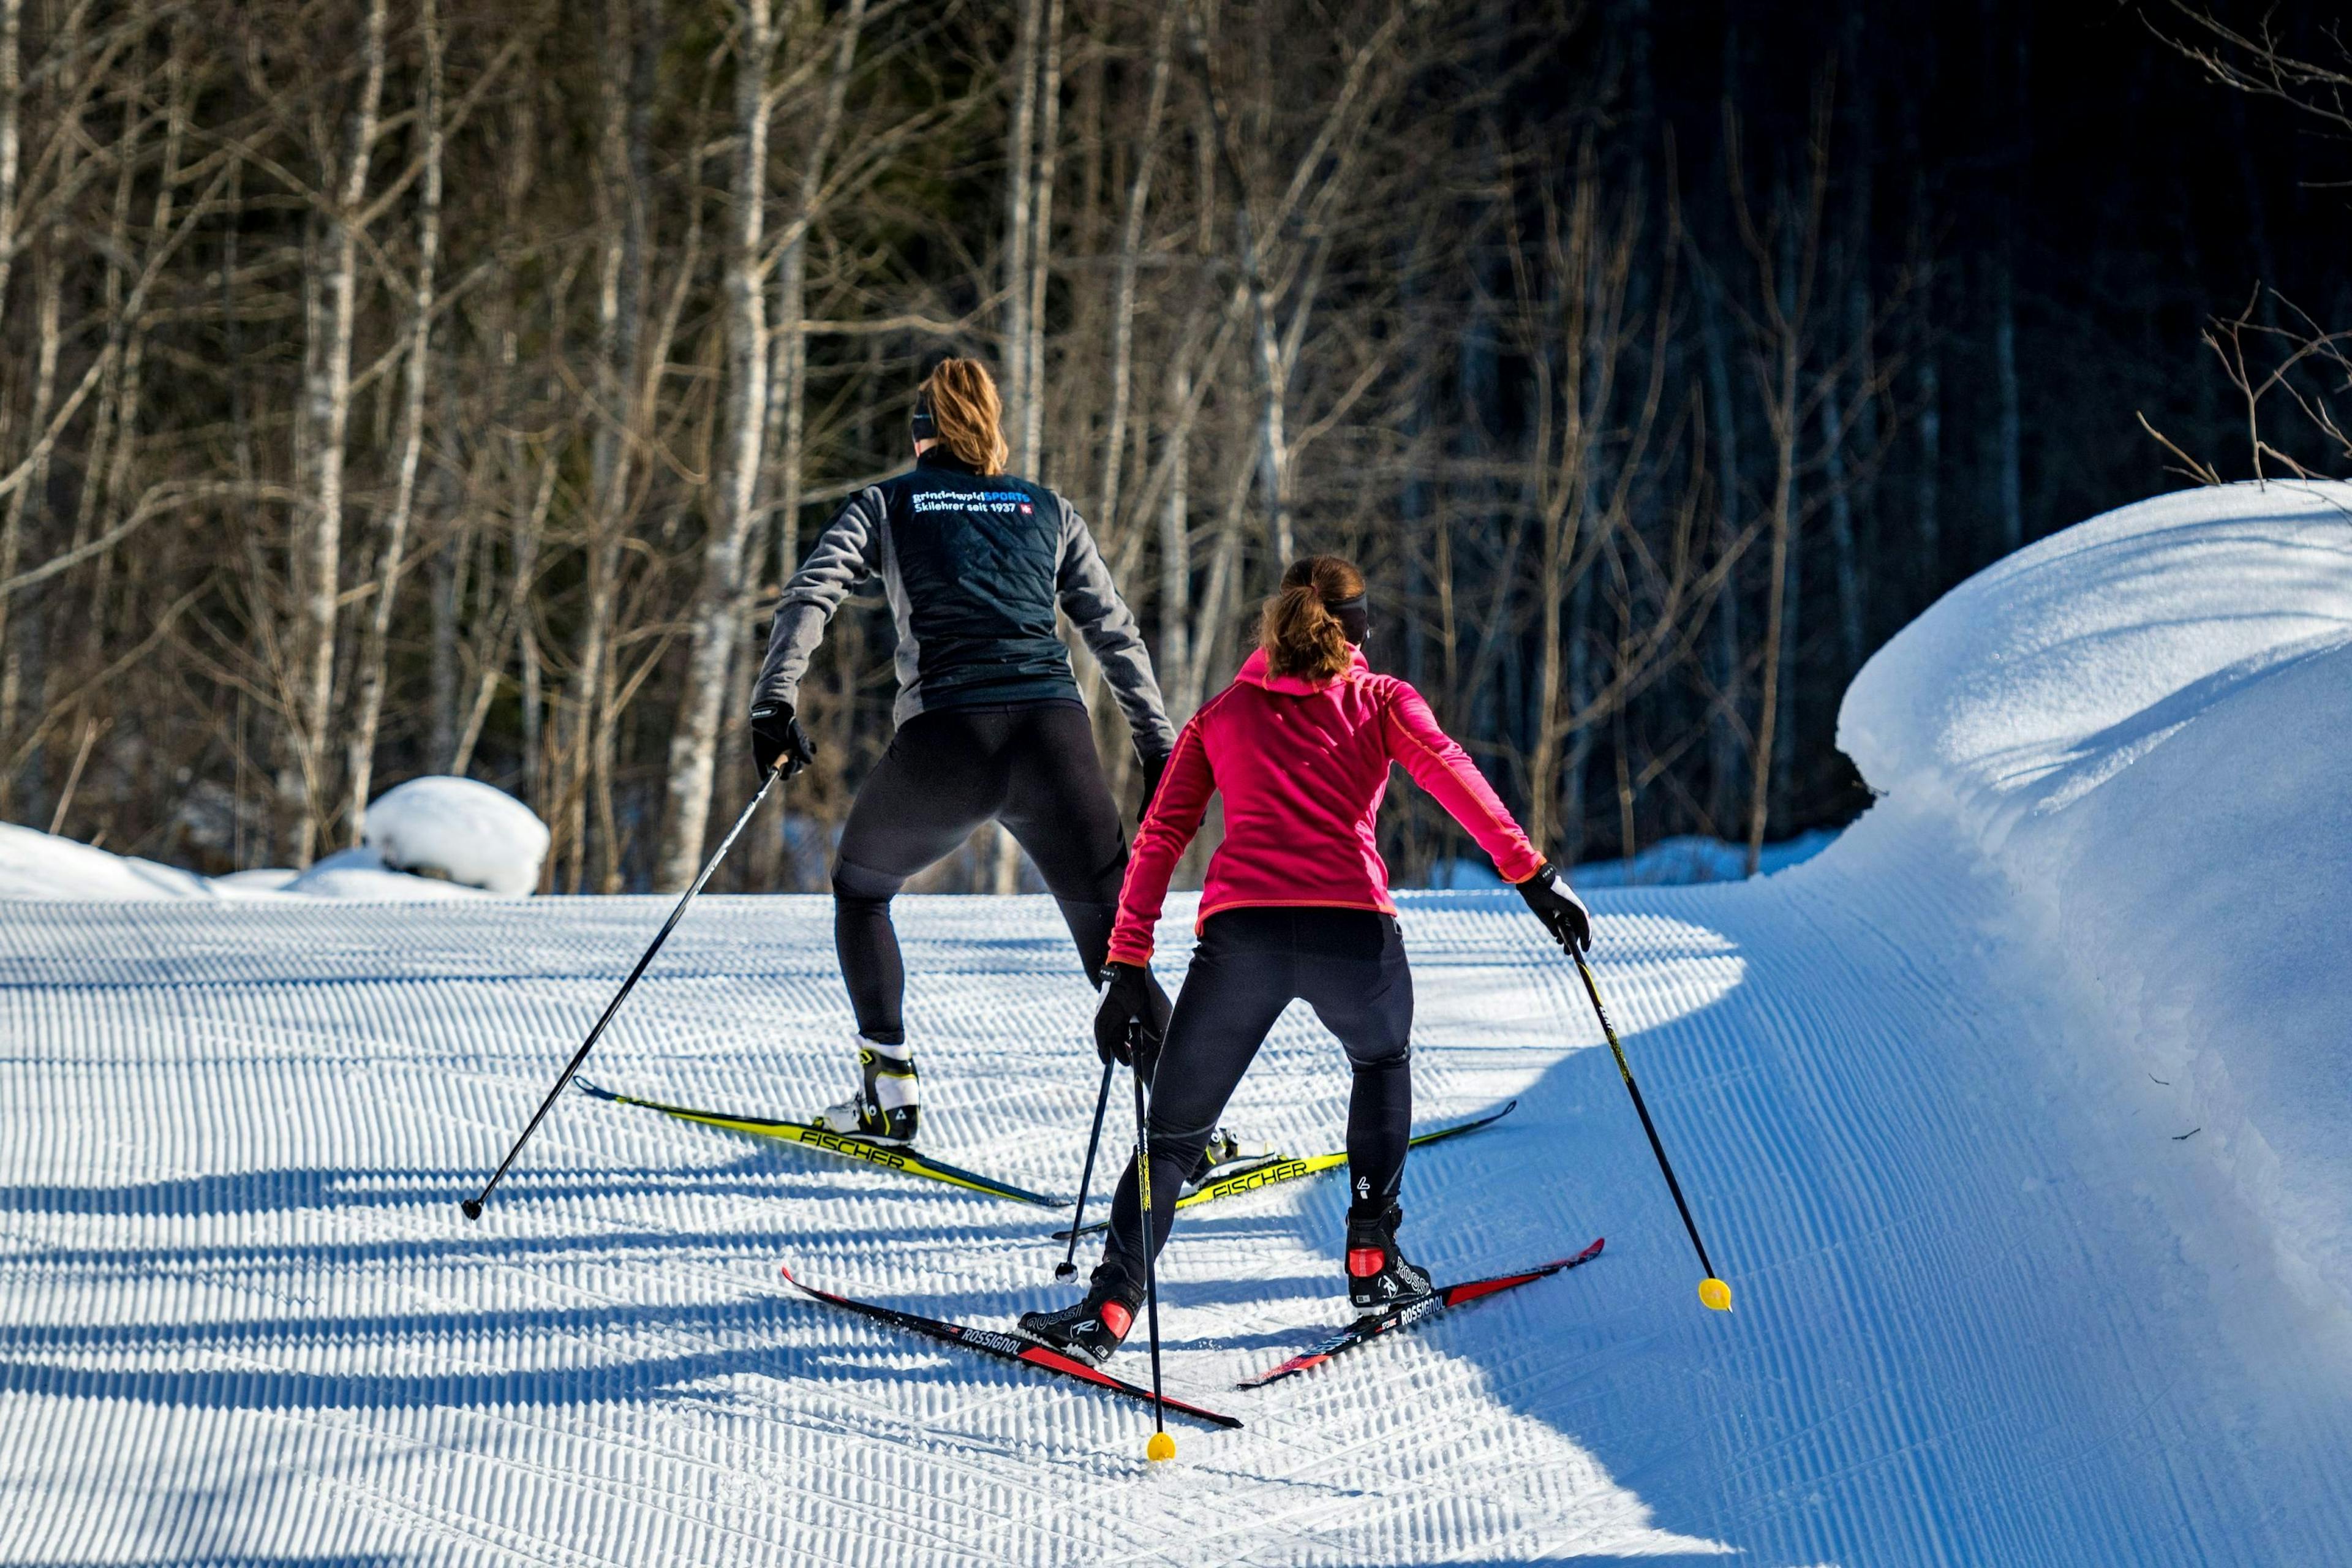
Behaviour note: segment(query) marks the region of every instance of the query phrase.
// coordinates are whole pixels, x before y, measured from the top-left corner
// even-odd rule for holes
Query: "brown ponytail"
[[[928,412],[940,439],[954,457],[981,475],[1003,473],[1011,453],[1001,430],[1002,405],[997,386],[986,366],[976,359],[950,358],[936,365],[921,384],[918,407]]]
[[[1353,655],[1341,624],[1330,605],[1365,594],[1364,581],[1353,564],[1338,556],[1318,555],[1294,561],[1283,574],[1279,592],[1265,602],[1261,617],[1260,644],[1273,673],[1320,681],[1338,676],[1349,667]]]

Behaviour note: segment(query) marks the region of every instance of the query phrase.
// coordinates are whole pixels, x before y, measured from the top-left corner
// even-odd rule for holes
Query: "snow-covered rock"
[[[525,805],[488,784],[456,776],[428,776],[409,781],[380,795],[367,809],[363,838],[389,869],[446,879],[450,882],[509,896],[532,892],[550,842],[550,831]]]
[[[2118,1107],[2163,1104],[2267,1226],[2284,1276],[2324,1310],[2352,1309],[2352,485],[2273,484],[2189,491],[2125,508],[2063,531],[1993,565],[1952,592],[1879,652],[1854,680],[1841,714],[1840,743],[1878,791],[1952,816],[2005,875],[2021,903],[2021,931],[2043,951],[2082,1007],[2079,1071],[2108,1077]]]
[[[102,900],[209,899],[217,896],[206,879],[152,861],[122,856],[24,826],[0,823],[0,899],[43,899]]]

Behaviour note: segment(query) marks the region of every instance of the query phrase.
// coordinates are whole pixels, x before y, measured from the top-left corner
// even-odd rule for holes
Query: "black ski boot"
[[[1079,1302],[1056,1311],[1033,1311],[1021,1315],[1014,1331],[1021,1337],[1092,1365],[1100,1366],[1116,1352],[1133,1325],[1142,1295],[1120,1286],[1096,1282]]]
[[[860,1037],[857,1041],[861,1076],[859,1090],[850,1098],[815,1114],[811,1124],[835,1132],[901,1148],[913,1142],[919,1125],[919,1082],[911,1049],[904,1046],[885,1045]]]
[[[1433,1293],[1428,1273],[1402,1257],[1394,1236],[1403,1218],[1401,1207],[1391,1203],[1381,1210],[1367,1211],[1351,1208],[1348,1224],[1345,1263],[1351,1305],[1362,1310],[1383,1310],[1411,1302]]]
[[[1185,1179],[1180,1195],[1187,1195],[1213,1179],[1221,1168],[1230,1165],[1265,1161],[1272,1158],[1272,1150],[1265,1145],[1244,1143],[1226,1128],[1219,1127],[1213,1131],[1193,1170]]]

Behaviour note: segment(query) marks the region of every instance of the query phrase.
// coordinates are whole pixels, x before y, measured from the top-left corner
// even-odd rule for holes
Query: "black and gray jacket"
[[[826,625],[850,590],[878,571],[897,625],[898,723],[927,710],[1078,698],[1066,651],[1055,632],[1055,605],[1067,613],[1099,664],[1143,754],[1166,755],[1176,740],[1143,642],[1083,520],[1066,500],[1046,487],[1007,476],[981,476],[937,447],[911,470],[860,490],[836,514],[783,590],[753,700],[797,701],[797,689]]]

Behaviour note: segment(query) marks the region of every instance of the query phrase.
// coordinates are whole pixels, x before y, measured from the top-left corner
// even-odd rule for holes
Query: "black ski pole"
[[[1567,949],[1577,968],[1665,1181],[1706,1275],[1698,1289],[1703,1303],[1709,1309],[1727,1311],[1731,1309],[1731,1288],[1716,1275],[1687,1205],[1597,988],[1592,973],[1580,952],[1571,946]]]
[[[1176,1451],[1174,1440],[1165,1428],[1154,1248],[1156,1231],[1150,1184],[1150,1152],[1144,1082],[1139,1067],[1133,1077],[1137,1117],[1139,1194],[1142,1223],[1139,1242],[1144,1253],[1147,1275],[1147,1306],[1156,1432],[1147,1444],[1147,1459],[1154,1462],[1172,1458]]]
[[[767,795],[782,773],[772,770],[639,960],[487,1184],[476,1197],[462,1201],[461,1208],[467,1220],[478,1219],[484,1205],[576,1072],[628,994]]]
[[[1055,1267],[1055,1275],[1057,1279],[1068,1278],[1076,1273],[1074,1258],[1079,1233],[1083,1226],[1085,1206],[1090,1184],[1091,1172],[1096,1160],[1116,1063],[1106,1060],[1077,1198],[1076,1216],[1071,1223],[1068,1248],[1064,1260]]]

